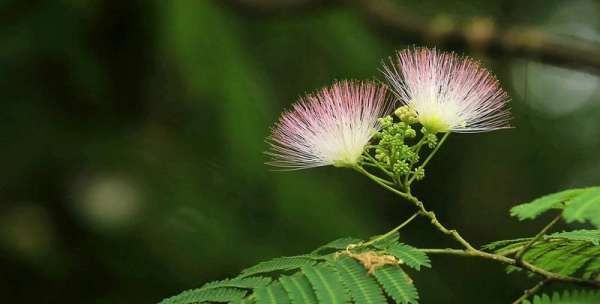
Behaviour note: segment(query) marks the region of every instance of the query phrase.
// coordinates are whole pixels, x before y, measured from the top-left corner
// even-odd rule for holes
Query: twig
[[[457,241],[463,245],[467,249],[472,251],[476,249],[459,234],[456,230],[452,230],[448,229],[438,221],[437,216],[432,212],[427,210],[421,201],[409,193],[404,193],[393,187],[381,181],[379,177],[373,175],[358,165],[355,169],[359,172],[362,173],[375,182],[380,185],[403,198],[410,202],[418,208],[422,215],[426,216],[437,229],[443,233],[451,236]]]
[[[444,142],[448,137],[450,134],[450,132],[446,132],[442,137],[435,147],[433,151],[432,151],[418,168],[419,169],[424,169],[428,163],[433,157],[437,152]],[[410,186],[416,177],[416,173],[408,180],[407,185],[407,189],[411,190],[410,189]]]
[[[562,216],[562,212],[557,216],[549,223],[532,239],[527,243],[515,254],[515,258],[517,262],[521,262],[525,253],[538,241],[543,237],[550,228],[560,220]]]
[[[600,281],[583,279],[557,274],[538,267],[525,261],[519,263],[514,259],[500,255],[477,250],[446,249],[420,249],[422,252],[432,254],[444,254],[471,257],[477,257],[497,261],[509,265],[521,268],[541,276],[549,282],[561,282],[570,283],[582,286],[596,288],[596,289],[600,288]]]
[[[541,288],[549,282],[548,280],[544,280],[539,282],[534,286],[524,291],[524,294],[512,303],[513,304],[518,304],[524,301],[541,289]]]
[[[282,13],[296,13],[303,11],[312,10],[328,4],[332,4],[333,1],[323,0],[217,0],[218,4],[225,4],[235,8],[242,8],[244,13],[247,13],[263,15],[276,15]]]
[[[449,230],[443,225],[439,222],[435,213],[427,210],[422,202],[415,197],[408,193],[401,192],[388,184],[384,182],[378,177],[373,175],[360,166],[358,166],[354,169],[365,175],[380,185],[392,192],[400,196],[410,202],[418,208],[423,215],[429,218],[431,222],[437,229],[443,233],[451,236],[469,250],[477,250],[468,242],[455,230]]]
[[[393,229],[384,234],[373,239],[367,242],[358,245],[361,246],[367,246],[372,244],[380,240],[384,239],[394,233],[395,233],[411,222],[413,220],[420,214],[420,212],[416,212],[410,217],[402,223]]]
[[[465,248],[465,250],[455,249],[424,249],[423,252],[435,254],[446,254],[477,257],[497,261],[506,264],[518,267],[539,275],[549,281],[558,281],[580,285],[589,287],[600,288],[600,281],[583,279],[557,274],[538,267],[526,261],[513,259],[505,256],[486,252],[479,250],[474,247],[467,241],[455,230],[447,229],[443,224],[438,221],[435,213],[427,210],[422,202],[410,194],[402,192],[383,182],[377,177],[371,174],[358,165],[354,169],[370,178],[381,186],[409,201],[419,209],[421,214],[429,218],[432,225],[445,234],[451,236]]]

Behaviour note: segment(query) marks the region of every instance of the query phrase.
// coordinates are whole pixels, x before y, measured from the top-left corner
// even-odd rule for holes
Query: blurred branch
[[[287,12],[295,13],[299,11],[314,9],[323,5],[332,3],[334,1],[320,0],[220,0],[216,2],[224,3],[237,8],[242,8],[247,12],[259,14],[269,14]]]
[[[600,44],[568,36],[549,34],[533,27],[523,26],[504,27],[488,17],[476,17],[466,22],[459,22],[450,16],[440,15],[429,19],[413,14],[410,10],[391,0],[365,0],[343,1],[307,0],[227,0],[232,4],[239,8],[265,13],[276,11],[304,10],[320,6],[324,4],[351,4],[363,14],[372,25],[380,29],[387,35],[392,35],[400,39],[424,43],[448,44],[454,48],[470,48],[501,56],[516,56],[546,63],[574,68],[600,75]]]

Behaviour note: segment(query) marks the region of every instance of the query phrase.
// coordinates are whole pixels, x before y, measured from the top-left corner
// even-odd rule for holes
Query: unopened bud
[[[418,122],[418,119],[416,111],[413,108],[409,106],[402,106],[395,110],[394,114],[403,122],[409,125]]]

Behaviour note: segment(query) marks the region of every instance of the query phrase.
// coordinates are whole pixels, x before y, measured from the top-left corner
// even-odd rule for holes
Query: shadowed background
[[[0,85],[2,97],[0,112],[0,273],[2,301],[26,303],[152,303],[208,281],[235,275],[242,268],[271,257],[305,253],[323,243],[342,236],[366,237],[386,231],[413,213],[413,208],[348,169],[322,168],[288,173],[272,172],[264,164],[265,138],[279,114],[301,95],[343,78],[381,79],[380,61],[409,45],[428,45],[473,56],[494,72],[511,96],[515,129],[472,135],[452,135],[427,170],[427,178],[414,190],[448,227],[456,228],[476,244],[531,234],[543,227],[544,220],[521,223],[509,217],[508,207],[546,193],[574,186],[599,185],[600,176],[600,79],[600,2],[588,0],[516,1],[317,1],[302,0],[154,1],[27,1],[9,0],[0,2]],[[413,274],[423,303],[507,303],[536,282],[520,274],[504,275],[502,266],[485,261],[433,255],[433,269]],[[456,246],[419,219],[402,233],[404,241],[420,247]]]

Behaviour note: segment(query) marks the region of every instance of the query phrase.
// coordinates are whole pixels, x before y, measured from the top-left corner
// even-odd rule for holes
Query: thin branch
[[[442,145],[450,134],[450,132],[446,132],[437,144],[433,151],[432,151],[418,168],[419,169],[424,169],[428,163],[433,157],[437,152]],[[416,177],[416,173],[408,180],[407,185],[408,190],[410,186]]]
[[[557,216],[549,223],[532,239],[526,244],[515,254],[515,258],[517,262],[521,262],[525,253],[537,242],[543,237],[550,228],[560,220],[562,216],[562,212]]]
[[[388,176],[392,178],[394,178],[395,175],[391,172],[379,164],[379,163],[369,152],[369,148],[365,148],[365,150],[363,154],[363,158],[367,158],[365,160],[366,162],[364,163],[372,165],[380,170]]]
[[[468,250],[477,250],[468,242],[455,230],[447,229],[444,225],[439,222],[435,213],[427,210],[423,203],[409,193],[405,193],[398,190],[392,186],[384,182],[380,181],[379,177],[373,175],[360,166],[356,166],[355,169],[380,185],[410,202],[420,210],[423,215],[429,218],[431,222],[438,230],[447,235],[451,236],[460,243]]]
[[[476,249],[455,230],[450,230],[438,221],[435,213],[427,210],[422,202],[409,193],[404,193],[385,183],[379,180],[379,178],[371,174],[360,166],[356,166],[354,169],[370,178],[378,184],[392,192],[409,201],[419,209],[421,214],[429,218],[432,225],[443,233],[451,236],[465,248],[465,250],[451,249],[424,249],[423,252],[437,254],[447,254],[463,256],[478,257],[496,261],[524,269],[541,276],[549,281],[557,281],[576,284],[589,287],[600,288],[600,281],[583,279],[557,274],[536,266],[526,261],[513,259],[505,256],[486,252]]]
[[[361,246],[367,246],[372,244],[389,236],[398,231],[404,227],[417,217],[420,213],[421,212],[416,212],[410,217],[402,223],[393,229],[382,235],[367,242],[358,245]]]
[[[395,189],[392,187],[396,184],[393,182],[379,177],[373,174],[372,174],[362,167],[360,166],[356,166],[354,169],[367,176],[371,179],[379,183],[384,184],[388,187]]]
[[[519,263],[514,259],[504,256],[496,254],[484,252],[479,250],[442,249],[420,249],[422,252],[432,254],[444,254],[471,257],[477,257],[497,261],[509,265],[521,268],[541,276],[549,282],[561,282],[570,283],[582,286],[596,288],[596,289],[600,288],[600,281],[594,280],[589,280],[566,276],[551,272],[531,264],[525,261]]]
[[[524,292],[525,293],[511,304],[517,304],[521,303],[533,295],[538,291],[545,285],[549,282],[548,280],[544,280],[539,282],[534,286],[524,291]]]
[[[533,27],[523,26],[505,26],[488,17],[476,17],[462,24],[448,16],[439,16],[428,20],[412,13],[409,9],[389,0],[357,0],[357,7],[364,12],[371,23],[385,31],[386,35],[392,33],[398,35],[402,38],[406,38],[439,44],[446,41],[451,43],[453,47],[462,48],[472,48],[499,55],[510,55],[562,66],[567,66],[595,73],[600,73],[600,44],[564,35],[553,35]]]
[[[297,14],[298,12],[307,11],[319,8],[326,5],[332,4],[333,1],[323,0],[217,0],[218,4],[226,4],[243,12],[246,13],[262,15],[277,15],[283,13],[290,13]]]

